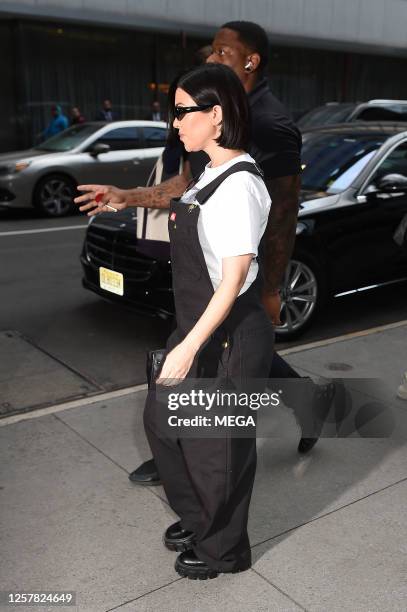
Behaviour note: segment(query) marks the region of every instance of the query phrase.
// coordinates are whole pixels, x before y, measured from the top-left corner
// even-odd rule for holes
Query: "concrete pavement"
[[[86,405],[63,406],[56,410],[0,420],[1,472],[0,490],[2,528],[0,590],[31,591],[76,591],[76,606],[62,609],[89,612],[114,610],[144,612],[280,611],[345,612],[401,612],[407,609],[407,527],[404,514],[407,503],[407,461],[406,430],[407,403],[394,396],[403,371],[407,369],[407,325],[402,324],[316,346],[289,350],[287,360],[302,372],[315,376],[380,377],[386,382],[387,403],[395,419],[396,428],[388,438],[322,438],[309,456],[301,457],[296,453],[299,432],[291,412],[279,406],[277,412],[279,428],[276,437],[258,440],[258,467],[250,517],[250,532],[254,563],[251,570],[238,575],[223,575],[205,582],[182,579],[173,570],[176,554],[163,548],[161,534],[174,519],[161,487],[140,488],[131,484],[126,475],[150,455],[142,428],[142,411],[146,391],[142,390],[111,399],[88,398]],[[26,606],[23,611],[55,610],[46,606]]]

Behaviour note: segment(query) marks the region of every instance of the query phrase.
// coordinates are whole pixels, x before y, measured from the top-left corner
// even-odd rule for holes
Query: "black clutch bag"
[[[153,382],[157,379],[159,375],[164,361],[167,353],[166,349],[157,349],[159,350],[148,351],[147,354],[146,369],[148,388],[150,389]]]

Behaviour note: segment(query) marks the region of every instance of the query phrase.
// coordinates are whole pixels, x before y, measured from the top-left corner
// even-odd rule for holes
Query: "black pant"
[[[170,438],[166,432],[166,421],[168,414],[164,405],[157,409],[157,399],[153,389],[147,400],[144,415],[145,430],[170,506],[180,517],[182,528],[196,532],[196,542],[194,549],[198,557],[213,569],[223,572],[229,572],[247,569],[251,564],[251,553],[247,529],[248,514],[256,467],[256,438],[239,438],[229,435],[224,438]],[[271,324],[267,322],[262,328],[238,331],[219,359],[218,375],[241,379],[252,378],[267,378],[272,361],[273,332]],[[213,368],[213,361],[208,357],[208,367]]]

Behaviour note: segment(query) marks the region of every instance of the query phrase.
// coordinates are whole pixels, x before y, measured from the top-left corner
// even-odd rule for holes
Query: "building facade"
[[[227,21],[238,19],[252,20],[262,24],[269,34],[271,46],[269,73],[273,91],[296,116],[325,101],[360,101],[372,98],[407,99],[407,83],[403,76],[407,60],[407,0],[251,0],[207,0],[203,4],[192,0],[117,0],[110,2],[98,0],[15,0],[0,3],[0,70],[5,86],[0,101],[0,146],[2,151],[31,146],[36,142],[48,121],[52,104],[60,104],[68,115],[72,106],[78,106],[88,120],[94,119],[104,99],[109,98],[120,118],[147,118],[153,99],[158,99],[165,110],[167,85],[179,71],[193,65],[196,51],[210,42],[218,26]]]

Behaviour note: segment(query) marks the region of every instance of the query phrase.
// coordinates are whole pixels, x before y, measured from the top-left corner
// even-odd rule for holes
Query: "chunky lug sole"
[[[221,572],[211,569],[207,567],[203,568],[185,568],[177,559],[175,563],[175,569],[177,573],[183,577],[193,580],[204,580],[216,578]],[[250,568],[244,569],[238,569],[227,573],[239,573],[245,571]]]
[[[181,564],[177,560],[175,564],[175,569],[177,573],[183,577],[193,580],[204,580],[216,578],[220,574],[215,570],[213,570],[207,567],[203,568],[186,568]]]
[[[165,547],[171,551],[184,552],[191,549],[193,545],[195,538],[190,536],[190,537],[183,539],[179,539],[176,541],[164,537],[163,540]]]
[[[137,485],[140,486],[157,486],[162,485],[162,481],[161,480],[143,481],[138,480],[134,480],[129,477],[129,479],[132,483]]]

